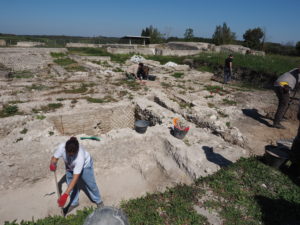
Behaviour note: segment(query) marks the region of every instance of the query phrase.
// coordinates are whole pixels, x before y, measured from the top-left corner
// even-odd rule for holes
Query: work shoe
[[[274,124],[273,127],[279,129],[285,129],[285,127],[281,124]]]
[[[104,205],[103,201],[102,202],[95,204],[97,205],[97,209],[98,207],[99,209],[103,207],[104,207]]]

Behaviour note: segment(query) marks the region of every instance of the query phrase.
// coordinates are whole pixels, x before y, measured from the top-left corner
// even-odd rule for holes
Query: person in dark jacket
[[[299,77],[300,75],[300,65],[299,68],[295,68],[290,71],[285,73],[278,77],[274,84],[274,90],[277,96],[278,100],[278,107],[274,118],[273,127],[280,129],[284,129],[285,127],[280,123],[288,107],[289,102],[290,98],[290,91],[296,91],[300,81]]]
[[[149,67],[145,66],[143,63],[139,63],[138,69],[137,72],[137,76],[140,80],[144,79],[142,80],[147,80],[148,78]]]
[[[224,84],[226,84],[231,81],[232,72],[232,68],[233,56],[231,53],[225,60],[224,67]]]

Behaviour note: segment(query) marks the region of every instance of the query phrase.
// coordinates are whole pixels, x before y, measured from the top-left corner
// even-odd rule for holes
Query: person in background
[[[147,80],[148,78],[149,67],[145,66],[143,63],[139,63],[139,66],[137,72],[137,76],[140,80],[144,79],[142,80]]]
[[[67,211],[69,211],[79,205],[79,190],[77,185],[80,178],[81,179],[86,188],[91,199],[97,206],[99,208],[103,206],[103,202],[101,198],[99,190],[95,180],[93,165],[93,161],[90,155],[79,143],[76,137],[71,137],[67,142],[59,145],[55,152],[50,161],[50,171],[56,172],[57,164],[59,158],[63,158],[65,164],[66,172],[66,179],[68,187],[67,187],[66,191],[62,194],[58,200],[59,207],[64,207],[69,196],[70,196],[70,206]]]
[[[226,84],[231,81],[232,72],[232,68],[233,56],[231,53],[225,60],[224,67],[224,84]]]
[[[282,129],[286,128],[281,124],[281,119],[282,121],[283,117],[287,110],[290,99],[290,91],[293,91],[292,90],[296,92],[300,81],[299,77],[300,75],[300,65],[299,68],[295,68],[290,71],[285,73],[278,77],[274,84],[274,90],[278,99],[278,105],[277,110],[274,117],[273,126],[275,128]]]

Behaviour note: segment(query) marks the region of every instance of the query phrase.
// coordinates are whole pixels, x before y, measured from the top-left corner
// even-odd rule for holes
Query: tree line
[[[243,41],[237,40],[235,33],[231,31],[230,27],[229,27],[225,22],[221,25],[216,26],[215,30],[211,38],[203,38],[194,36],[194,32],[192,28],[187,28],[184,33],[183,38],[174,37],[170,37],[166,38],[165,34],[161,33],[158,29],[152,26],[152,25],[142,30],[141,36],[150,36],[150,43],[161,43],[173,41],[184,41],[203,42],[212,43],[217,45],[232,44],[237,44],[245,46],[255,50],[259,50],[264,51],[268,53],[288,55],[296,56],[296,55],[300,56],[300,41],[297,42],[295,46],[288,44],[287,45],[276,43],[266,42],[266,32],[263,28],[258,27],[251,29],[246,30],[243,36]]]

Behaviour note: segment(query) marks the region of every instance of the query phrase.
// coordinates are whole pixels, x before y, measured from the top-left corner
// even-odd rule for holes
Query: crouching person
[[[59,145],[51,159],[50,164],[50,171],[56,171],[58,159],[62,157],[65,163],[66,173],[67,189],[61,196],[58,200],[59,207],[63,207],[66,203],[69,196],[70,196],[70,203],[68,209],[70,211],[79,205],[79,193],[78,182],[81,178],[83,184],[88,192],[89,196],[94,203],[96,203],[97,207],[103,207],[103,202],[101,198],[99,190],[95,180],[93,165],[93,161],[90,155],[79,143],[76,137],[71,137],[67,142]]]

